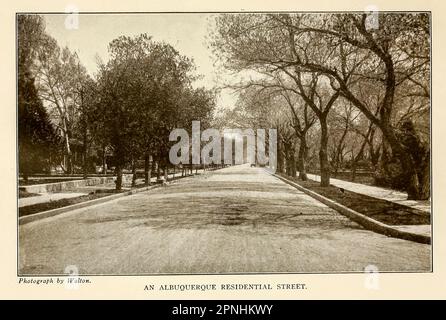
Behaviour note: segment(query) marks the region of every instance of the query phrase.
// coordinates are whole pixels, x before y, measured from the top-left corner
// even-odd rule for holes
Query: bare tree
[[[422,140],[413,138],[412,143],[421,143],[417,148],[408,148],[401,138],[401,134],[417,134],[417,130],[398,129],[395,125],[394,116],[398,108],[397,97],[405,93],[399,88],[410,85],[412,94],[429,99],[429,16],[425,14],[410,14],[384,13],[379,15],[379,25],[376,29],[368,23],[368,14],[314,14],[308,15],[292,14],[244,15],[224,15],[217,18],[216,31],[212,45],[218,57],[225,67],[235,71],[252,70],[265,73],[284,72],[294,79],[300,92],[299,82],[306,81],[305,76],[299,80],[299,74],[315,74],[326,78],[332,89],[333,104],[339,96],[349,101],[369,119],[379,129],[394,154],[399,160],[408,179],[407,186],[408,199],[424,199],[429,197],[429,185],[424,164],[429,163],[429,149],[422,146]],[[364,92],[373,88],[375,90],[367,93],[380,97],[372,104]],[[420,159],[411,150],[424,151],[424,156]],[[324,111],[319,108],[322,122],[321,132],[324,128]],[[320,155],[323,160],[326,156],[321,151]],[[323,171],[327,172],[330,169],[324,166]],[[327,184],[327,179],[323,178],[323,184]],[[418,161],[423,163],[421,170]],[[325,148],[323,140],[321,150]]]

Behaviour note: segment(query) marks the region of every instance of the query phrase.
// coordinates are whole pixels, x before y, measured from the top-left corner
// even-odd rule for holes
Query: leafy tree
[[[73,173],[73,161],[72,157],[73,153],[71,144],[72,140],[76,134],[75,130],[82,112],[82,90],[80,90],[82,84],[88,77],[86,70],[81,64],[76,53],[71,52],[67,47],[61,49],[55,39],[45,33],[42,38],[42,44],[37,53],[38,58],[36,80],[38,87],[39,96],[44,102],[54,123],[61,134],[64,142],[64,151],[66,159],[66,164],[65,171],[69,173]]]
[[[34,85],[34,81],[29,75],[19,76],[18,95],[18,129],[19,151],[19,170],[27,181],[29,173],[48,172],[52,162],[57,157],[57,153],[59,138],[54,129],[51,123],[44,107],[38,96],[37,91]]]
[[[47,113],[38,95],[34,82],[32,72],[35,66],[35,59],[37,52],[42,44],[41,40],[44,34],[44,23],[42,18],[37,15],[20,15],[17,17],[18,39],[18,134],[19,156],[19,172],[23,174],[25,181],[30,173],[49,171],[51,164],[57,157],[58,137],[51,123]]]
[[[98,90],[100,97],[96,113],[101,115],[98,120],[112,150],[117,171],[117,189],[121,189],[122,181],[122,169],[130,163],[135,174],[135,161],[143,156],[146,161],[145,169],[146,183],[149,181],[147,161],[150,156],[154,158],[159,168],[162,168],[167,176],[168,155],[170,143],[168,139],[170,131],[177,127],[183,127],[193,117],[202,117],[209,114],[207,107],[212,105],[211,98],[206,91],[199,89],[193,90],[190,85],[195,78],[193,74],[194,66],[191,60],[181,55],[169,44],[154,42],[146,33],[133,38],[124,36],[114,40],[109,44],[110,60],[105,64],[100,65],[98,77]]]

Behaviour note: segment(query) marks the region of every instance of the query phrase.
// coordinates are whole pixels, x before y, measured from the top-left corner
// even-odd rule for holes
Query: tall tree
[[[168,138],[171,129],[183,126],[188,114],[196,114],[187,109],[187,104],[192,101],[200,108],[201,99],[188,99],[191,83],[194,79],[194,66],[192,61],[178,52],[171,46],[164,43],[155,42],[145,34],[134,37],[121,37],[114,40],[109,44],[110,60],[105,64],[100,65],[98,80],[100,100],[98,113],[102,115],[98,120],[103,122],[101,126],[108,137],[110,145],[113,151],[117,174],[117,190],[121,189],[122,183],[122,170],[128,163],[133,163],[143,156],[147,161],[149,156],[153,157],[159,167],[167,175],[168,155],[170,143]],[[148,183],[148,166],[146,162],[146,183]],[[191,97],[200,96],[200,91],[196,91]]]
[[[82,90],[79,90],[80,85],[79,81],[83,81],[88,77],[86,70],[81,64],[77,55],[66,48],[60,48],[56,40],[49,35],[45,34],[42,40],[43,44],[37,54],[38,58],[36,83],[37,81],[39,96],[44,102],[54,123],[63,137],[65,161],[64,168],[66,172],[73,173],[73,155],[71,141],[75,133],[74,131],[78,123],[82,109]]]
[[[42,38],[44,35],[44,21],[39,15],[18,15],[17,19],[18,39],[18,135],[19,157],[19,172],[23,174],[24,179],[27,180],[29,173],[47,171],[50,169],[51,161],[56,157],[58,141],[58,137],[50,121],[47,113],[39,97],[35,86],[33,73],[35,66],[35,61],[37,53],[42,44]]]
[[[424,96],[429,96],[428,86],[429,80],[429,18],[427,14],[379,14],[379,28],[370,28],[368,24],[368,14],[357,15],[349,14],[324,17],[315,23],[315,18],[303,19],[296,19],[290,23],[290,19],[280,20],[288,27],[293,28],[298,35],[322,35],[324,40],[321,45],[334,45],[339,47],[339,62],[335,64],[330,61],[322,63],[313,59],[306,59],[301,52],[298,58],[284,63],[304,69],[323,73],[337,81],[341,95],[352,103],[380,129],[393,152],[399,160],[405,173],[408,178],[407,191],[409,199],[425,199],[430,196],[428,175],[430,171],[423,169],[427,166],[417,166],[417,155],[404,145],[403,140],[399,136],[399,130],[394,124],[392,118],[395,112],[395,102],[399,87],[405,83],[409,83],[420,90]],[[379,89],[382,93],[382,97],[376,105],[370,106],[358,93],[362,85],[368,85],[369,81],[379,85]],[[349,51],[355,55],[361,57],[361,63],[349,66],[350,54],[345,51]],[[429,154],[423,158],[429,163]],[[428,150],[420,145],[418,149]],[[379,109],[378,115],[373,111]]]
[[[378,27],[370,25],[367,14],[312,14],[222,15],[217,17],[216,30],[211,44],[217,56],[227,68],[235,71],[250,70],[261,72],[283,72],[289,74],[310,73],[323,75],[328,79],[333,90],[360,110],[382,133],[393,153],[399,160],[408,178],[407,189],[409,199],[425,199],[429,197],[427,171],[416,166],[416,155],[403,145],[402,140],[397,135],[408,131],[396,128],[394,116],[397,110],[396,98],[405,93],[399,90],[404,86],[410,86],[413,94],[429,99],[429,15],[422,13],[414,14],[384,13],[379,15],[379,23]],[[374,88],[373,96],[379,95],[380,99],[372,105],[364,91]],[[422,158],[429,163],[429,154]]]

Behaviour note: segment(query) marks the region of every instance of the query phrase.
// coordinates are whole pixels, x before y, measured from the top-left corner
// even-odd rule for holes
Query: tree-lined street
[[[63,274],[66,266],[75,265],[81,274],[199,273],[278,272],[361,272],[369,265],[375,265],[379,271],[430,271],[430,246],[384,236],[365,230],[338,213],[272,176],[262,169],[241,165],[227,168],[180,180],[168,186],[20,226],[20,249],[19,274]]]
[[[81,274],[243,273],[248,272],[362,272],[367,268],[397,272],[428,272],[432,269],[431,256],[431,244],[431,101],[430,16],[429,12],[243,13],[208,14],[106,14],[84,15],[77,31],[67,29],[60,14],[17,14],[18,122],[19,274],[64,274],[67,266],[76,266]],[[147,191],[153,183],[159,187]],[[351,217],[352,221],[331,208]]]

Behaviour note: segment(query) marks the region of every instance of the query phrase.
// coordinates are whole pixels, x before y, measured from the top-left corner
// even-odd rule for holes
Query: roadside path
[[[427,212],[431,212],[431,205],[430,200],[423,201],[411,200],[407,200],[407,193],[385,188],[361,184],[333,178],[330,178],[330,182],[331,184],[340,188],[362,194],[382,199],[418,209]],[[307,174],[309,179],[311,179],[320,182],[320,176],[313,174]]]

